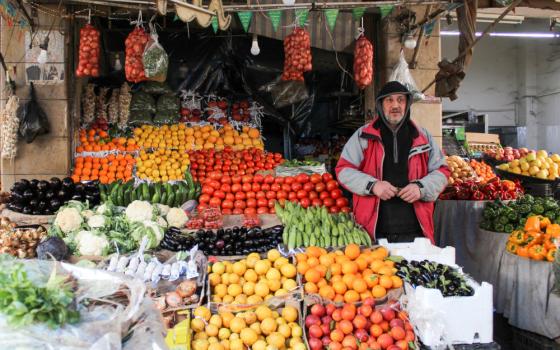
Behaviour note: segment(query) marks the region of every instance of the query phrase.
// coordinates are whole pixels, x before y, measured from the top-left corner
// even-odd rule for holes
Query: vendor
[[[339,182],[347,189],[353,193],[353,209],[356,221],[364,227],[373,239],[387,238],[389,242],[411,242],[417,237],[427,237],[434,243],[433,203],[446,185],[449,172],[443,153],[430,134],[410,120],[410,107],[412,103],[412,94],[399,82],[391,81],[382,88],[376,100],[376,118],[356,131],[345,145],[336,167],[336,172]]]

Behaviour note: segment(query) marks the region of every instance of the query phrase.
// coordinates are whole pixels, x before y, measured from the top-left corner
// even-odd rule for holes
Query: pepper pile
[[[455,183],[451,186],[449,186],[440,194],[439,199],[444,200],[493,200],[497,199],[504,200],[512,200],[517,198],[524,192],[519,182],[515,182],[507,180],[501,180],[498,178],[494,178],[485,183],[485,184],[473,181],[468,181],[460,183]]]
[[[498,232],[504,232],[509,233],[516,229],[522,229],[525,225],[528,217],[538,215],[542,215],[555,223],[560,223],[560,206],[557,201],[551,198],[536,197],[536,199],[530,195],[526,195],[513,202],[506,204],[498,200],[487,204],[483,212],[483,219],[480,225],[480,228],[491,231]]]
[[[550,219],[542,216],[531,216],[528,217],[523,230],[516,230],[511,233],[506,246],[507,251],[519,256],[536,260],[553,262],[560,242],[560,224],[551,223]]]

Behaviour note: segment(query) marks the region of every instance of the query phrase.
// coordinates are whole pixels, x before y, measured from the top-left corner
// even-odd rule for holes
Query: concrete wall
[[[13,161],[1,160],[1,174],[2,190],[8,190],[14,182],[22,178],[30,178],[47,179],[54,176],[64,177],[68,174],[70,167],[70,143],[68,103],[68,93],[66,85],[68,75],[66,70],[66,80],[57,83],[46,85],[35,85],[36,95],[39,103],[49,119],[51,130],[49,134],[37,137],[33,143],[27,145],[22,139],[18,143],[17,157]],[[25,75],[25,33],[17,28],[9,27],[5,21],[0,21],[0,50],[4,56],[8,67],[15,66],[17,71],[16,82],[17,88],[16,92],[20,99],[20,104],[25,103],[29,97],[29,86],[26,82]],[[39,17],[34,19],[41,29],[48,30],[53,19],[39,11]],[[0,106],[4,106],[7,98],[6,91],[0,91]],[[4,86],[5,77],[2,71],[0,79],[0,86]],[[52,30],[64,30],[64,27],[58,29],[56,24]],[[63,20],[61,26],[66,25]],[[55,24],[59,22],[57,18]]]

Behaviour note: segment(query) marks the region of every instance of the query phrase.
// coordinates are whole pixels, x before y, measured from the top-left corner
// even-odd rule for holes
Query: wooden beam
[[[522,7],[526,7],[538,9],[552,10],[556,11],[560,11],[560,3],[552,0],[524,0],[517,6]],[[478,8],[500,8],[505,7],[500,5],[500,4],[493,0],[478,0]]]

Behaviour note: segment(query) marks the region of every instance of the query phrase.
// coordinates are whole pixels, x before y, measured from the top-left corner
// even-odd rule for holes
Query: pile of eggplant
[[[88,201],[91,206],[99,204],[100,199],[98,183],[94,181],[86,183],[74,183],[72,179],[68,177],[61,180],[54,176],[50,181],[33,179],[31,180],[23,179],[17,182],[12,186],[8,205],[8,209],[17,212],[30,215],[52,215],[63,205],[69,200]]]
[[[405,281],[414,287],[421,286],[432,289],[438,289],[444,297],[457,296],[470,296],[474,295],[474,291],[472,287],[467,284],[464,274],[452,267],[427,260],[420,261],[408,261],[404,259],[394,264],[397,269],[396,275],[400,277]]]
[[[282,241],[283,226],[279,225],[270,228],[264,229],[258,226],[250,228],[244,227],[236,227],[225,229],[220,229],[216,231],[210,230],[199,230],[195,233],[183,234],[178,228],[172,227],[167,230],[163,239],[160,245],[161,248],[173,251],[182,251],[191,249],[194,245],[198,244],[198,248],[207,255],[220,256],[246,255],[253,252],[265,252],[278,246]]]

